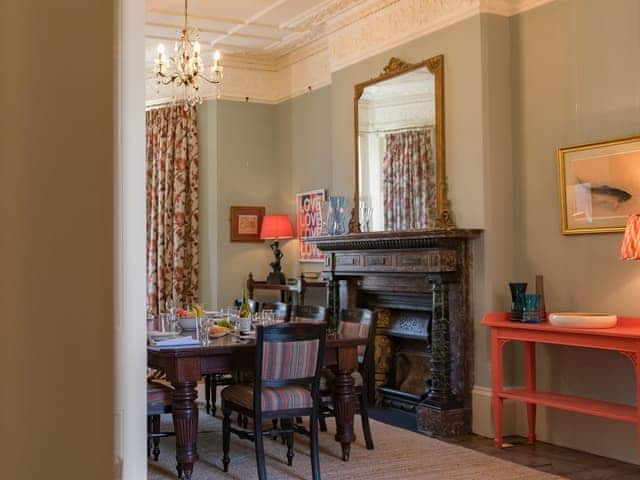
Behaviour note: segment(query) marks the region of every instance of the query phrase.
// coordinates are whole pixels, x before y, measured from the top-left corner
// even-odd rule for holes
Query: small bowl
[[[196,330],[196,322],[197,318],[195,317],[179,317],[178,320],[179,325],[181,326],[183,330]]]

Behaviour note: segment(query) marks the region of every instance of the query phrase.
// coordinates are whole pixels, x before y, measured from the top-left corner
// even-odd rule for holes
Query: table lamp
[[[264,240],[274,240],[270,245],[276,259],[270,263],[272,271],[267,278],[267,283],[274,284],[286,284],[286,279],[281,270],[281,263],[283,255],[279,247],[279,240],[293,238],[293,228],[288,215],[265,215],[263,219],[262,226],[260,234],[260,238]]]
[[[621,249],[620,256],[622,260],[640,260],[640,214],[635,214],[629,216]]]

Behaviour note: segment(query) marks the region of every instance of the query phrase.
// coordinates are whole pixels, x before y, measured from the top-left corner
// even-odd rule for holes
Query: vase
[[[511,294],[511,321],[522,321],[527,283],[509,283]]]
[[[541,294],[525,294],[524,299],[524,309],[522,319],[522,323],[540,323],[540,312]]]
[[[329,199],[330,208],[329,215],[329,220],[328,235],[341,235],[346,232],[345,223],[345,196],[331,196]]]

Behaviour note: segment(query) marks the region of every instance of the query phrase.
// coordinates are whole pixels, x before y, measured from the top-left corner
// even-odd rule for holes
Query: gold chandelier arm
[[[187,2],[188,4],[188,0],[185,0],[184,15],[185,20],[184,29],[186,31],[188,27],[188,7]]]

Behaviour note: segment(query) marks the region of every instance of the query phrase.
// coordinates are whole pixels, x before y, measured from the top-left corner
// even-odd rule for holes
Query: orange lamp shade
[[[630,216],[629,215],[620,254],[622,260],[640,260],[640,214],[635,214]]]
[[[293,238],[293,227],[288,215],[265,215],[262,222],[262,226],[260,234],[260,238],[264,240],[271,239],[286,239]]]

